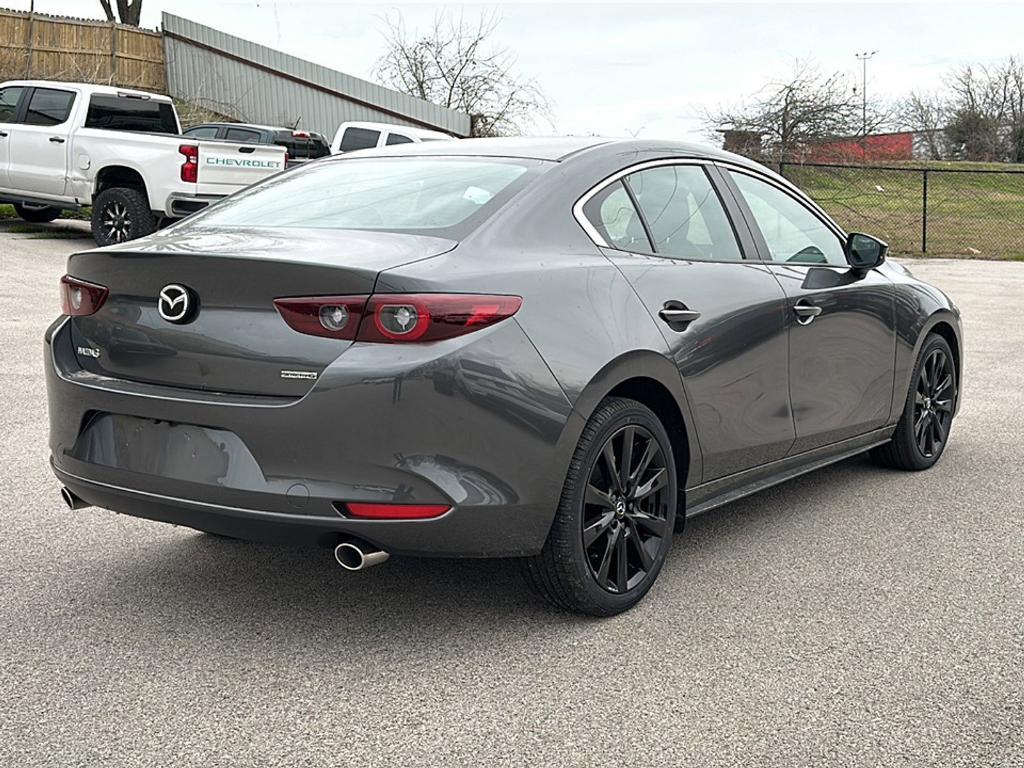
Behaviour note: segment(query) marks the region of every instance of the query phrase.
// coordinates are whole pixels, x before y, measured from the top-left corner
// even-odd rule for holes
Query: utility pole
[[[867,62],[880,51],[874,50],[869,52],[864,52],[855,54],[855,58],[861,61],[863,66],[862,83],[862,138],[866,138],[867,132],[867,118],[866,114],[867,102],[866,90],[867,74]]]

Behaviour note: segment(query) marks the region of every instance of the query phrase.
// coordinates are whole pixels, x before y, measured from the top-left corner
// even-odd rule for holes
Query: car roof
[[[106,95],[126,94],[149,97],[151,99],[170,103],[170,97],[165,95],[137,89],[85,83],[43,80],[11,80],[0,83],[0,87],[13,86],[44,88],[71,88],[87,94],[96,93]]]
[[[581,153],[594,154],[622,155],[626,166],[630,155],[643,156],[661,152],[668,156],[730,161],[734,163],[755,167],[755,163],[739,156],[706,145],[667,140],[590,137],[557,137],[535,138],[529,137],[468,139],[446,142],[430,142],[415,144],[405,144],[347,153],[349,157],[379,155],[384,156],[405,155],[518,157],[559,162]]]
[[[403,134],[409,136],[425,138],[435,138],[439,137],[452,138],[450,134],[437,130],[424,129],[401,124],[377,122],[353,121],[347,121],[338,126],[337,134],[348,128],[358,128]]]
[[[314,131],[303,129],[296,129],[280,126],[273,126],[260,124],[223,121],[205,121],[189,126],[188,130],[200,127],[234,127],[238,128],[270,131],[274,132],[281,131],[291,133],[304,133],[322,138],[322,134]]]

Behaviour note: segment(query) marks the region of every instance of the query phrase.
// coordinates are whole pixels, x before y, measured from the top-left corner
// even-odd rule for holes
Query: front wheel
[[[936,463],[942,454],[948,441],[958,396],[957,374],[952,350],[944,338],[936,334],[926,337],[913,372],[910,389],[901,418],[890,442],[873,450],[872,457],[884,466],[911,471],[926,470]]]
[[[556,606],[595,616],[609,616],[625,611],[637,603],[653,585],[670,548],[678,498],[678,480],[671,442],[662,423],[650,409],[635,400],[607,397],[588,421],[573,457],[552,527],[540,555],[522,560],[524,575],[533,589]]]
[[[145,194],[137,189],[125,187],[112,187],[101,192],[93,202],[91,225],[93,235],[97,244],[101,246],[112,245],[145,236],[156,231],[157,223]]]
[[[13,207],[18,216],[26,222],[35,223],[48,223],[53,221],[59,217],[62,211],[57,207],[25,203],[15,203]]]

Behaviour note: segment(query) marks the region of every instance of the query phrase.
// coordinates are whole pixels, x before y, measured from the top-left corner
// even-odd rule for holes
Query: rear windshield
[[[109,95],[92,95],[85,123],[85,128],[93,128],[124,131],[176,134],[180,131],[171,103],[150,100]]]
[[[551,164],[536,160],[469,157],[354,157],[309,165],[274,177],[215,206],[194,219],[200,226],[308,228],[378,230],[434,234],[457,238],[472,229]]]

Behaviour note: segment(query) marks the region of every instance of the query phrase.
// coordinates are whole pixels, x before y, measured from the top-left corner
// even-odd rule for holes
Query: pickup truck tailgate
[[[198,193],[206,195],[228,195],[285,169],[285,148],[277,145],[242,144],[214,141],[200,141],[199,146]]]

